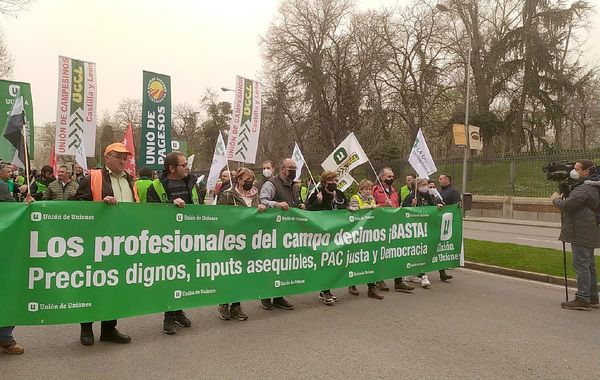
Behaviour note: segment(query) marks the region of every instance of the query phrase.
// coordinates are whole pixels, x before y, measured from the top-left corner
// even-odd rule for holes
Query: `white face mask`
[[[579,172],[578,172],[574,169],[572,169],[570,173],[570,177],[575,180],[579,180],[580,179],[580,175]]]
[[[273,173],[272,170],[268,169],[263,169],[263,173],[262,171],[264,177],[269,178],[271,177]]]

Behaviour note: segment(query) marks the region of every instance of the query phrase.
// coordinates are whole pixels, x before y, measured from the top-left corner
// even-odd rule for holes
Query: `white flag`
[[[429,175],[438,171],[428,148],[422,131],[419,129],[409,157],[408,161],[416,172],[420,178],[429,178]]]
[[[348,137],[328,156],[322,164],[323,170],[333,171],[337,173],[340,180],[346,176],[351,170],[364,163],[368,162],[368,158],[354,134],[355,133],[350,133]]]
[[[340,178],[339,179],[337,188],[341,191],[344,191],[348,189],[352,184],[355,180],[348,172],[344,177]]]
[[[195,156],[195,154],[193,154],[187,158],[187,161],[188,163],[187,167],[191,172],[193,164]]]
[[[300,179],[301,173],[302,170],[305,163],[305,160],[303,156],[297,143],[295,143],[294,149],[293,151],[292,158],[295,162],[297,167],[296,176],[294,180],[294,181],[298,181]]]
[[[260,82],[238,76],[236,78],[235,96],[227,146],[227,159],[234,161],[249,163],[254,164],[255,162],[258,143],[259,139],[261,118],[261,92],[262,88]]]
[[[214,190],[216,186],[218,180],[222,169],[227,166],[227,159],[225,153],[225,144],[220,131],[219,134],[214,153],[209,175],[207,182],[207,190]]]
[[[95,156],[96,134],[96,118],[97,90],[96,67],[95,63],[87,62],[59,55],[58,77],[57,113],[55,135],[55,151],[57,155],[77,155],[76,151],[81,143],[85,145],[83,151],[91,157]]]
[[[85,144],[81,140],[75,152],[75,161],[82,167],[84,171],[88,170],[87,166],[87,162],[85,150]]]

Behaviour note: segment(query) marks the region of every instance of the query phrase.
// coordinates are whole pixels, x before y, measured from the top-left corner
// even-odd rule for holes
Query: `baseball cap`
[[[131,152],[129,152],[123,143],[113,143],[109,145],[106,148],[104,153],[105,155],[113,151],[119,153],[126,153],[131,156]]]

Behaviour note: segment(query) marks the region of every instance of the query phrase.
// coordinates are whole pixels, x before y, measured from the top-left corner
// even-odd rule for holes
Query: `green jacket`
[[[150,179],[146,178],[141,178],[134,182],[134,187],[137,191],[140,203],[145,203],[147,200],[147,193],[149,186],[154,182]]]
[[[404,185],[400,190],[400,203],[402,203],[406,197],[410,194],[411,190],[409,189],[407,185]]]
[[[57,179],[49,184],[42,197],[43,200],[70,200],[74,197],[79,185],[76,182],[72,180],[63,187],[62,182]]]

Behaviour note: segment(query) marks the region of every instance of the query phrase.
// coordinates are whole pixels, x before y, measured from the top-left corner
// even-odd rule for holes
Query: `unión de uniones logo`
[[[149,81],[147,87],[147,92],[149,99],[155,103],[161,103],[165,98],[167,93],[167,89],[166,85],[161,78],[157,77],[152,77]]]
[[[37,221],[41,221],[42,217],[42,216],[41,212],[32,212],[31,215],[31,220],[37,222]]]
[[[178,222],[182,222],[184,218],[182,213],[177,213],[176,216],[176,221]]]
[[[409,269],[417,267],[421,267],[426,265],[427,264],[422,262],[420,263],[407,263],[407,269]]]
[[[445,213],[442,215],[441,222],[440,240],[445,241],[449,240],[452,236],[452,230],[453,214],[451,213]]]
[[[176,299],[180,299],[182,297],[182,293],[181,290],[175,290],[174,293],[174,298]]]
[[[288,221],[301,222],[307,222],[309,218],[292,216],[287,216],[277,215],[276,218],[276,222],[278,223],[283,221],[284,222]]]
[[[372,215],[366,215],[358,216],[350,215],[349,218],[349,222],[353,223],[359,221],[372,220],[376,218]]]
[[[39,309],[39,304],[36,302],[29,302],[28,305],[28,311],[31,312],[37,312]]]

